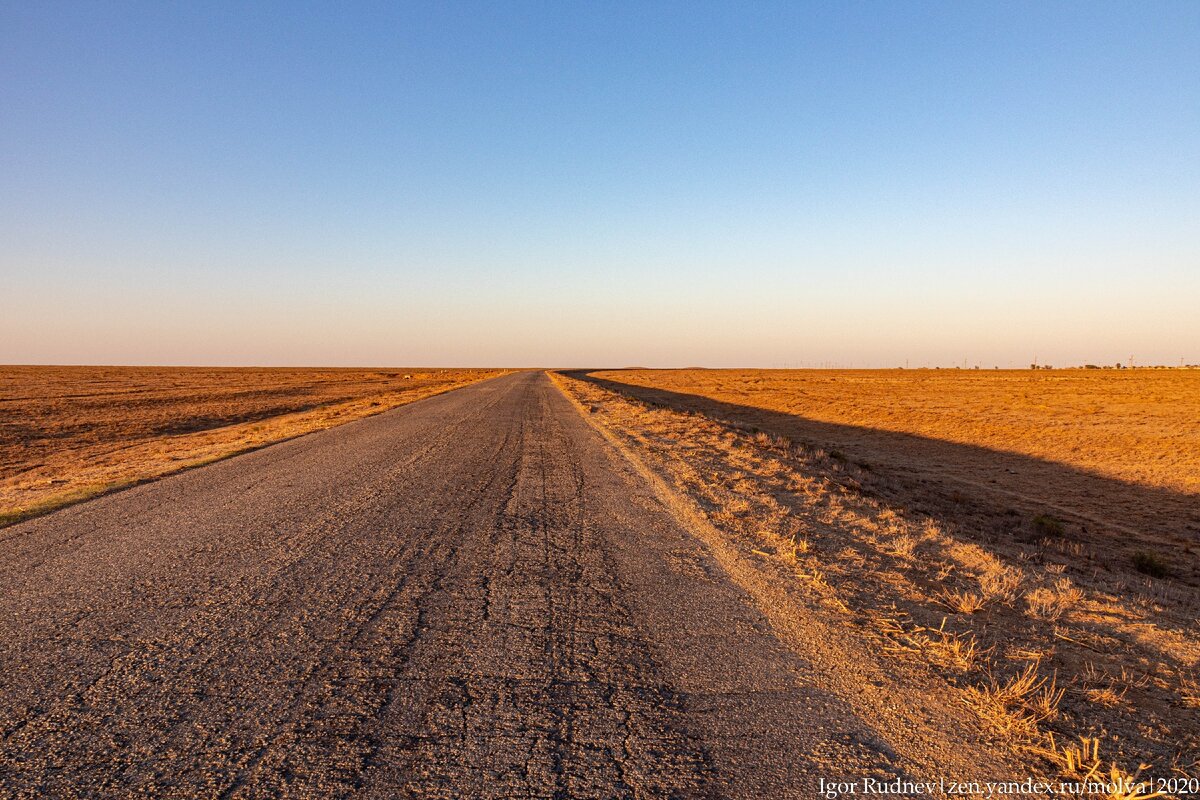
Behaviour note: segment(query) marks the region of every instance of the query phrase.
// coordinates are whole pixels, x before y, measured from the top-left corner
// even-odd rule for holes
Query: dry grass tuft
[[[874,629],[893,643],[886,649],[890,652],[904,652],[920,654],[940,665],[963,673],[971,671],[987,653],[979,646],[975,636],[968,632],[958,632],[946,630],[944,617],[938,629],[915,624],[907,617],[881,616],[874,619]]]
[[[944,590],[939,595],[940,601],[955,613],[972,614],[984,608],[985,602],[983,595],[972,591]]]
[[[1030,739],[1038,735],[1038,724],[1053,717],[1063,694],[1062,690],[1056,688],[1054,680],[1038,676],[1036,664],[1030,664],[1024,671],[1005,681],[989,678],[985,685],[967,687],[965,694],[966,701],[989,726],[1005,736],[1021,739]]]
[[[1029,746],[1025,749],[1042,757],[1056,766],[1062,774],[1077,783],[1091,786],[1095,789],[1087,791],[1085,796],[1103,798],[1107,800],[1149,800],[1167,796],[1164,792],[1155,791],[1148,781],[1139,780],[1139,776],[1148,766],[1142,763],[1132,774],[1113,762],[1105,773],[1103,760],[1099,754],[1099,739],[1092,737],[1079,737],[1079,743],[1059,745],[1052,734],[1047,734],[1042,744]]]
[[[1057,621],[1068,611],[1079,603],[1084,596],[1082,591],[1073,586],[1069,578],[1059,578],[1052,587],[1038,587],[1026,594],[1027,609],[1030,616],[1046,621]]]
[[[917,543],[917,541],[913,536],[907,535],[902,535],[896,537],[885,543],[884,547],[888,552],[897,557],[906,560],[911,559],[914,554]]]
[[[968,633],[953,633],[939,629],[937,638],[930,638],[928,648],[930,654],[934,661],[959,670],[963,672],[968,672],[974,668],[978,660],[983,654],[974,636]]]
[[[1019,569],[1002,567],[998,570],[984,574],[979,577],[980,588],[984,601],[1001,603],[1009,605],[1014,602],[1024,579],[1023,573]]]
[[[1118,691],[1115,687],[1109,686],[1086,689],[1085,694],[1091,702],[1108,708],[1115,708],[1126,704],[1125,697],[1126,691]]]
[[[1180,699],[1185,707],[1200,709],[1200,682],[1192,677],[1183,677],[1181,680],[1179,690]]]

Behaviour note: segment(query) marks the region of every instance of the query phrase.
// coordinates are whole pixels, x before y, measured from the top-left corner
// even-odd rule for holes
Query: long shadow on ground
[[[919,513],[951,518],[990,539],[1000,538],[1034,543],[1046,537],[1033,522],[1034,517],[1047,513],[1063,520],[1065,531],[1056,546],[1069,549],[1075,542],[1101,565],[1127,572],[1136,551],[1151,551],[1172,567],[1171,580],[1200,587],[1200,497],[1164,488],[1136,484],[1026,455],[887,430],[825,422],[759,408],[720,401],[698,395],[628,384],[597,377],[584,370],[563,373],[650,404],[701,414],[712,419],[781,436],[824,449],[866,466],[884,480],[873,482],[883,499]]]

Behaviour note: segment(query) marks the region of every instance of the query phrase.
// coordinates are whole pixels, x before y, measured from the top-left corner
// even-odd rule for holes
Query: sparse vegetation
[[[980,575],[979,582],[983,598],[987,601],[1011,604],[1015,599],[1023,580],[1022,572],[1017,568],[1000,567],[999,569]]]
[[[1181,678],[1179,695],[1185,707],[1196,709],[1200,709],[1200,681],[1194,678],[1185,676]]]

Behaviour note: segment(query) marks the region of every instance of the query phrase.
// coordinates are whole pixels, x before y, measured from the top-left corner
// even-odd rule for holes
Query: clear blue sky
[[[0,363],[403,364],[891,365],[1113,361],[1200,362],[1200,3],[698,3],[372,4],[65,3],[0,1]]]

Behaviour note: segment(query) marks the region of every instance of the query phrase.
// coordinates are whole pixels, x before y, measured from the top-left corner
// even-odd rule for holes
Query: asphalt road
[[[811,682],[804,658],[781,643],[762,614],[541,372],[511,375],[60,511],[0,532],[0,797],[811,797],[818,777],[905,774],[886,738]]]

